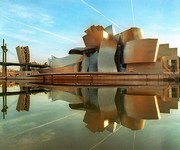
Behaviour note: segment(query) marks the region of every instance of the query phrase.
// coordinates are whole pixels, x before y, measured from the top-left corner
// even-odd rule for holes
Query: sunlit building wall
[[[141,33],[141,30],[131,28],[131,29],[125,31],[121,33],[121,40],[123,44],[124,42],[124,56],[123,54],[124,63],[127,64],[127,72],[140,73],[144,74],[159,73],[164,73],[168,72],[179,73],[179,58],[177,55],[177,48],[169,48],[169,44],[158,44],[158,40],[156,39],[143,39],[143,37]],[[125,34],[126,36],[123,35]]]
[[[160,44],[158,50],[157,57],[156,61],[148,63],[143,63],[135,64],[137,63],[128,64],[127,66],[127,70],[130,72],[150,74],[153,73],[170,73],[170,72],[174,73],[179,74],[179,57],[177,55],[177,48],[169,48],[169,44]],[[141,58],[145,57],[142,55],[140,55]],[[151,53],[147,53],[148,55]]]
[[[159,48],[158,57],[158,61],[162,62],[163,73],[164,72],[168,72],[179,73],[179,57],[177,55],[177,48],[169,48],[169,44],[160,44]]]

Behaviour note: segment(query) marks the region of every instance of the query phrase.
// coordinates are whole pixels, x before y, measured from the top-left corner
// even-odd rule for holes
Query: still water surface
[[[57,150],[102,150],[106,149],[117,150],[176,150],[180,149],[180,110],[178,109],[179,103],[179,85],[170,85],[168,84],[152,86],[80,86],[49,86],[7,83],[1,83],[0,104],[1,111],[0,122],[0,150]]]

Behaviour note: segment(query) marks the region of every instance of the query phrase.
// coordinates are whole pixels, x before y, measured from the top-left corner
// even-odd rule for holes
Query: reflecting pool
[[[24,83],[4,82],[0,82],[0,107],[1,111],[0,120],[0,149],[3,150],[44,150],[48,149],[55,150],[102,150],[106,149],[117,150],[177,150],[180,146],[180,121],[179,98],[179,85],[174,84],[170,84],[134,86],[64,86],[40,85]]]

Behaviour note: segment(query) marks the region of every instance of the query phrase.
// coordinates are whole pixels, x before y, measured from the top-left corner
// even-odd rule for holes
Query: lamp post
[[[3,56],[2,60],[3,58],[2,72],[2,76],[6,78],[7,76],[7,66],[5,64],[7,61],[7,51],[8,51],[6,43],[5,45],[5,40],[3,38],[3,45],[1,46],[3,53],[2,57]]]

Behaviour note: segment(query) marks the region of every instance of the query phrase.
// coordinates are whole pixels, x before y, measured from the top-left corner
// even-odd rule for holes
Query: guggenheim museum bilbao
[[[58,74],[60,79],[60,75],[65,74],[84,74],[89,75],[93,74],[94,77],[97,77],[97,75],[102,74],[110,75],[115,74],[119,76],[127,77],[131,75],[131,80],[133,75],[138,75],[138,80],[143,74],[145,79],[150,76],[156,76],[152,78],[156,78],[159,79],[159,75],[163,76],[163,80],[166,75],[168,79],[175,76],[179,79],[179,58],[177,54],[177,48],[170,48],[168,44],[159,44],[158,39],[154,38],[144,38],[141,28],[133,27],[128,29],[120,33],[116,34],[114,29],[112,25],[105,28],[101,26],[97,25],[98,26],[93,25],[86,30],[85,29],[85,34],[83,37],[85,47],[78,48],[74,48],[70,50],[68,56],[62,58],[58,58],[54,56],[48,60],[49,64],[46,68],[41,69],[37,69],[38,75],[45,76],[49,74]],[[29,63],[30,59],[29,48],[24,47],[18,47],[16,48],[19,60],[22,63]],[[21,70],[26,71],[33,71],[28,69],[21,67]],[[54,78],[52,75],[50,78]]]
[[[124,72],[128,73],[149,74],[157,74],[172,73],[179,74],[179,58],[177,55],[177,48],[170,48],[168,44],[159,44],[158,39],[148,38],[144,38],[141,29],[133,27],[120,33],[116,34],[112,25],[105,28],[101,26],[92,25],[84,32],[86,33],[83,37],[85,47],[81,48],[75,48],[70,50],[68,56],[62,58],[58,58],[53,56],[49,61],[50,68],[41,70],[41,72],[47,73],[54,72],[52,73],[71,72]]]

